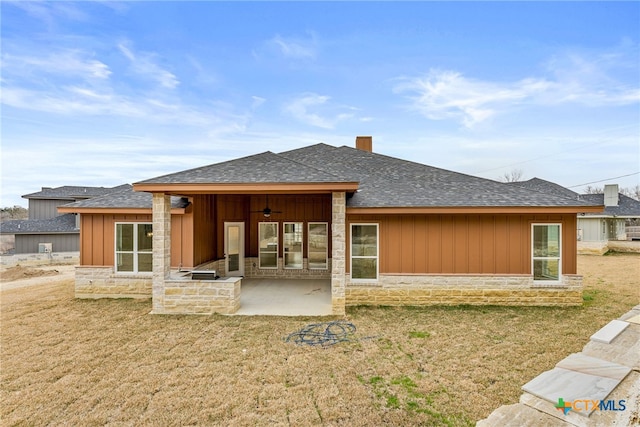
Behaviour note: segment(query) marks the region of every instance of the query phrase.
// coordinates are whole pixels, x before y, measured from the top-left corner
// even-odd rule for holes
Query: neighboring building
[[[20,254],[47,252],[79,252],[79,223],[75,214],[60,214],[57,209],[63,205],[97,196],[103,195],[115,190],[130,186],[126,185],[112,188],[96,187],[64,186],[55,188],[43,187],[41,191],[21,196],[28,199],[28,206],[29,220],[12,220],[0,222],[0,233],[4,235],[15,235],[15,245],[13,253]]]
[[[640,218],[640,201],[634,199],[619,193],[619,188],[617,184],[605,185],[603,194],[579,194],[557,184],[537,178],[526,181],[511,183],[529,189],[578,199],[593,205],[604,205],[604,210],[600,212],[583,212],[579,214],[577,225],[578,252],[583,253],[603,253],[608,251],[608,241],[615,241],[628,240],[626,225],[631,220]]]
[[[85,298],[106,297],[153,297],[153,313],[234,313],[239,307],[242,278],[319,278],[331,283],[333,313],[342,314],[348,305],[502,304],[511,305],[578,305],[582,303],[582,281],[576,270],[577,214],[601,212],[604,206],[573,198],[540,192],[373,153],[371,137],[357,137],[355,148],[319,144],[277,154],[268,152],[154,178],[133,184],[134,192],[127,190],[61,207],[60,213],[81,213],[81,266],[76,269],[76,296]],[[216,270],[225,280],[195,280],[184,270]]]

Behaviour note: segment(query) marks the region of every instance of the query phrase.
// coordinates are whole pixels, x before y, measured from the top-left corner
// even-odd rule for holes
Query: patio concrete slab
[[[617,336],[629,326],[629,322],[618,320],[613,320],[606,325],[590,337],[592,341],[600,342],[608,344],[612,342]]]
[[[332,315],[331,293],[331,285],[330,280],[312,279],[243,279],[241,286],[240,308],[234,315],[261,315],[284,316],[327,316]]]

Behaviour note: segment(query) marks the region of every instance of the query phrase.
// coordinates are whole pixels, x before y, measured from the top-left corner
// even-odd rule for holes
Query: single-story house
[[[79,252],[79,224],[75,215],[70,213],[60,214],[57,208],[63,205],[107,194],[123,187],[60,186],[62,187],[42,187],[41,191],[21,196],[28,200],[28,219],[3,221],[0,225],[0,235],[15,235],[13,254],[24,254],[60,252]]]
[[[81,214],[81,264],[76,271],[76,296],[82,298],[109,297],[152,297],[153,313],[232,313],[239,309],[242,279],[262,277],[300,279],[314,278],[330,281],[333,313],[343,314],[347,305],[497,304],[518,305],[579,305],[582,301],[582,279],[576,273],[576,223],[578,214],[603,211],[600,204],[534,191],[372,152],[372,137],[356,137],[356,148],[331,146],[322,143],[280,153],[267,152],[136,182],[133,189],[60,207],[60,212]]]
[[[607,251],[609,241],[622,241],[627,240],[626,225],[628,221],[640,218],[640,202],[619,192],[619,186],[615,184],[605,185],[603,193],[589,194],[579,194],[557,184],[537,178],[533,178],[527,181],[515,182],[511,184],[538,191],[578,199],[594,205],[604,205],[604,210],[600,212],[582,212],[578,215],[577,228],[578,251],[586,253],[603,253]]]

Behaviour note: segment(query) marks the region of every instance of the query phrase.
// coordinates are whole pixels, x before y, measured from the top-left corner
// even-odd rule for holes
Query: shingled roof
[[[69,233],[79,233],[79,229],[76,226],[76,218],[74,214],[64,214],[50,219],[34,220],[12,220],[0,222],[0,234],[46,234]]]
[[[111,187],[72,186],[63,186],[54,188],[43,187],[41,191],[21,196],[27,199],[45,199],[68,200],[76,200],[89,198],[103,195],[118,190],[123,186]]]
[[[349,207],[483,207],[574,206],[593,206],[579,200],[510,186],[499,182],[442,169],[418,163],[344,146],[338,148],[322,144],[281,153],[280,155],[359,182],[359,189],[347,203]]]
[[[130,184],[126,184],[118,187],[119,191],[113,191],[105,195],[68,204],[63,207],[66,211],[78,208],[87,208],[106,209],[113,208],[118,209],[122,208],[141,209],[152,209],[152,194],[143,192],[135,192]],[[172,208],[183,208],[187,206],[188,201],[179,197],[171,197],[171,204]]]
[[[587,213],[584,215],[593,216],[607,216],[627,218],[640,218],[640,201],[634,199],[619,193],[618,196],[618,206],[606,206],[603,213]],[[596,205],[604,205],[604,194],[600,193],[601,194],[584,194],[580,196],[583,201]]]
[[[544,193],[555,194],[571,198],[579,198],[579,194],[569,189],[558,184],[535,177],[531,179],[526,181],[511,182],[507,184],[514,185]]]
[[[154,178],[140,182],[140,184],[177,183],[303,183],[347,182],[344,177],[331,174],[325,170],[292,160],[280,155],[268,151],[262,153],[228,161],[179,172]]]
[[[538,178],[533,178],[527,181],[513,182],[508,184],[551,194],[565,195],[569,197],[577,198],[582,201],[591,205],[599,206],[604,206],[604,194],[579,194],[559,185],[555,183]],[[640,218],[640,202],[621,193],[618,193],[618,206],[605,206],[604,211],[600,213],[587,212],[583,215],[600,217],[604,216],[632,218]]]
[[[158,184],[267,183],[283,184],[288,183],[319,183],[358,182],[358,189],[347,201],[348,207],[374,208],[419,207],[570,207],[594,206],[592,204],[572,197],[524,188],[434,167],[346,146],[336,147],[322,143],[277,154],[268,152],[149,179],[136,184]]]

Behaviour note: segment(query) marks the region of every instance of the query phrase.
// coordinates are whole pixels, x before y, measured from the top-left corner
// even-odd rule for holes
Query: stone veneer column
[[[345,315],[345,287],[346,261],[345,257],[346,251],[346,201],[345,192],[334,192],[332,195],[332,268],[331,280],[332,300],[332,312],[336,315]]]
[[[165,293],[165,280],[170,276],[171,248],[171,197],[162,193],[153,193],[153,205],[152,209],[153,231],[153,265],[152,294],[152,314],[159,314],[165,313],[164,297]]]

